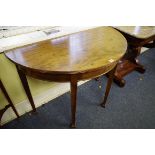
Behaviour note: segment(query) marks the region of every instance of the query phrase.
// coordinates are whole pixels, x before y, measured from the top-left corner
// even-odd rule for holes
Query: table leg
[[[128,59],[135,64],[135,70],[141,73],[144,73],[145,71],[145,70],[144,66],[139,63],[138,56],[139,56],[141,52],[141,48],[143,47],[132,47],[131,45],[130,49],[134,54],[133,58],[132,56],[131,59]]]
[[[19,118],[19,115],[12,102],[7,92],[6,91],[6,90],[1,81],[0,82],[0,88],[1,88],[3,93],[7,100],[9,104],[12,108],[18,118]],[[7,106],[6,105],[6,107],[7,107]]]
[[[76,128],[76,111],[77,97],[77,81],[75,80],[71,80],[71,123],[70,127],[72,128]]]
[[[23,72],[24,71],[22,71],[17,67],[19,66],[16,66],[18,73],[22,83],[24,89],[26,93],[30,103],[34,112],[36,111],[35,105],[32,97],[30,89],[28,83],[26,76]]]
[[[115,71],[116,71],[116,67],[113,68],[115,69],[113,69],[109,72],[109,76],[106,88],[104,99],[102,103],[101,104],[102,107],[105,108],[105,105],[110,91],[113,80]]]

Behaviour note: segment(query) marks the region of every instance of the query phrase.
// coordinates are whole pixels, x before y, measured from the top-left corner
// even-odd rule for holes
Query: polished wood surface
[[[128,49],[126,53],[119,63],[115,73],[114,81],[120,86],[123,87],[125,84],[125,80],[122,78],[127,75],[133,71],[137,71],[144,74],[145,70],[144,66],[139,63],[138,56],[140,55],[141,51],[141,49],[143,46],[151,48],[151,47],[155,47],[155,27],[151,26],[118,26],[120,27],[115,27],[118,31],[122,33],[127,40],[128,44]]]
[[[111,27],[100,27],[88,30],[65,36],[58,38],[41,42],[34,44],[18,48],[8,51],[5,54],[10,60],[16,64],[19,75],[24,88],[27,94],[29,100],[34,110],[34,102],[29,89],[26,81],[25,74],[38,79],[51,81],[62,82],[71,82],[71,113],[72,117],[71,122],[71,126],[72,128],[76,127],[76,108],[77,86],[77,82],[81,80],[89,79],[97,77],[110,71],[116,66],[118,62],[123,56],[127,48],[127,43],[125,38],[116,30]],[[106,101],[110,90],[112,75],[111,76],[107,86],[107,90],[105,95]],[[103,102],[105,107],[105,100],[104,102]]]
[[[19,65],[30,69],[37,70],[44,73],[47,72],[54,73],[59,73],[72,74],[78,72],[84,72],[98,68],[107,66],[113,62],[115,62],[122,57],[126,48],[126,43],[125,38],[112,28],[108,27],[101,27],[97,28],[66,36],[51,40],[45,41],[20,48],[15,49],[8,52],[6,52],[6,56],[15,63]]]
[[[19,118],[19,115],[15,107],[8,94],[1,80],[0,81],[0,88],[2,91],[9,104],[5,106],[5,108],[0,110],[0,123],[2,118],[2,117],[6,110],[10,107],[12,107],[13,110],[18,118]],[[1,122],[0,125],[1,127]]]

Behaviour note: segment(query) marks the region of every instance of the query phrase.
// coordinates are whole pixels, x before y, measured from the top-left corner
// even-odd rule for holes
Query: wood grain
[[[99,68],[107,66],[113,62],[118,61],[124,54],[126,50],[127,46],[125,38],[117,31],[110,27],[100,27],[94,29],[88,30],[55,39],[50,40],[41,42],[27,46],[14,49],[10,51],[5,53],[8,58],[15,63],[21,66],[21,67],[25,67],[31,69],[36,70],[43,73],[58,73],[73,74],[79,72],[85,72]]]

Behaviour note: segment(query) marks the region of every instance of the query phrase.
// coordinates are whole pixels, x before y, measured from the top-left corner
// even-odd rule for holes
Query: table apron
[[[76,78],[77,81],[84,80],[86,80],[101,76],[101,75],[105,74],[114,68],[117,64],[117,62],[114,62],[112,63],[108,66],[106,66],[102,68],[98,69],[85,72],[80,72],[72,74],[68,74],[62,73],[63,74],[57,73],[59,74],[53,73],[44,73],[34,70],[23,67],[17,65],[18,69],[20,69],[24,74],[34,78],[46,81],[57,82],[70,82],[73,77]]]

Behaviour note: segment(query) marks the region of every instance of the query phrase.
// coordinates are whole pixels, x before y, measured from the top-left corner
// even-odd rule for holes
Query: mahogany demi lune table
[[[19,75],[26,93],[34,111],[36,110],[32,96],[27,82],[26,75],[39,79],[43,80],[59,82],[70,82],[71,86],[71,115],[72,113],[71,126],[72,128],[76,127],[76,108],[77,86],[77,82],[81,80],[91,79],[99,76],[108,72],[110,72],[110,77],[107,86],[104,99],[101,105],[104,107],[109,93],[112,82],[115,69],[118,62],[123,55],[124,55],[127,48],[127,44],[126,40],[123,35],[113,28],[109,27],[98,27],[96,28],[87,30],[76,33],[53,39],[25,46],[8,51],[5,52],[6,57],[16,64]]]
[[[128,49],[126,53],[119,63],[114,76],[114,80],[118,85],[122,87],[125,85],[125,80],[122,78],[131,72],[135,70],[141,73],[143,73],[145,72],[145,68],[140,64],[137,57],[140,55],[141,49],[143,46],[151,48],[151,47],[155,47],[155,27],[151,26],[119,26],[114,28],[118,30],[118,31],[122,33],[127,40],[128,44]]]

